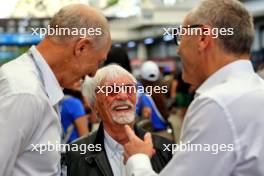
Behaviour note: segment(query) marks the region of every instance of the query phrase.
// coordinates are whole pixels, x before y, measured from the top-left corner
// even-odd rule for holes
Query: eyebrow
[[[104,86],[112,86],[117,85],[115,86],[128,85],[133,85],[131,84],[135,85],[137,84],[133,82],[121,83],[120,84],[115,82],[115,83],[108,84],[104,84]]]

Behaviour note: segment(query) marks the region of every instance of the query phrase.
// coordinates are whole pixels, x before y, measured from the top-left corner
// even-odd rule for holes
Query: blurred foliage
[[[108,0],[107,4],[109,5],[107,6],[111,6],[114,5],[118,3],[118,0]]]

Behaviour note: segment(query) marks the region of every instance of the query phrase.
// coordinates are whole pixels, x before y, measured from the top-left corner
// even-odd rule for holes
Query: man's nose
[[[127,93],[123,90],[118,93],[116,98],[119,100],[127,100],[128,98],[128,97]]]

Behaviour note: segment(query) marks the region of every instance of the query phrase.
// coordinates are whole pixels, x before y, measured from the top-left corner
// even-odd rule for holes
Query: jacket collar
[[[101,122],[94,141],[94,145],[97,144],[101,144],[102,148],[102,150],[98,152],[89,153],[86,153],[85,160],[90,164],[94,161],[95,161],[97,165],[103,174],[103,175],[108,176],[109,176],[109,173],[112,176],[114,176],[108,159],[106,153],[104,145],[104,132],[103,123]],[[144,131],[136,126],[135,124],[134,126],[134,130],[136,135],[142,139],[144,138],[145,131]]]
[[[93,144],[95,145],[97,144],[101,144],[101,149],[103,150],[99,151],[90,153],[86,153],[85,160],[87,163],[91,164],[94,162],[96,163],[100,170],[103,174],[104,176],[108,176],[109,174],[112,176],[114,176],[108,159],[106,153],[104,145],[104,131],[102,122],[101,122],[97,131],[95,139]]]
[[[60,86],[58,81],[50,67],[45,60],[41,54],[34,45],[29,49],[29,51],[32,55],[33,58],[32,58],[39,72],[39,75],[42,80],[41,80],[52,106],[56,105],[63,97],[63,92],[61,87]]]

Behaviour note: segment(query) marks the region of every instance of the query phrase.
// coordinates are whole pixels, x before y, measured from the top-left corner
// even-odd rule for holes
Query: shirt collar
[[[108,151],[111,151],[111,157],[117,153],[122,154],[124,150],[122,145],[120,144],[116,141],[108,134],[106,130],[104,130],[104,142],[107,147],[109,147],[110,150]]]
[[[241,76],[241,74],[246,74],[254,72],[254,70],[252,64],[249,60],[237,60],[221,68],[210,76],[207,80],[205,80],[200,87],[196,90],[196,94],[195,97],[207,91],[217,85],[226,81],[230,78],[237,77]]]
[[[63,97],[63,93],[62,89],[59,84],[53,72],[41,54],[34,45],[30,48],[30,52],[33,54],[35,61],[36,65],[38,68],[40,73],[39,73],[41,77],[47,94],[52,105],[53,106],[57,104]]]

